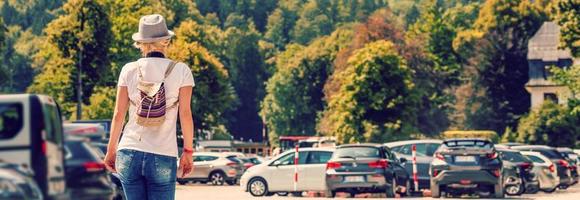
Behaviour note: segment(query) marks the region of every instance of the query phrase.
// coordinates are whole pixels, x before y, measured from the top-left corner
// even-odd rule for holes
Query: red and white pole
[[[418,180],[417,171],[417,167],[416,162],[417,164],[416,157],[416,146],[414,143],[412,146],[412,157],[413,173],[414,191],[416,192],[420,191],[418,189]]]
[[[297,144],[295,148],[294,166],[294,191],[297,191],[298,177],[298,169],[299,153],[299,147]]]

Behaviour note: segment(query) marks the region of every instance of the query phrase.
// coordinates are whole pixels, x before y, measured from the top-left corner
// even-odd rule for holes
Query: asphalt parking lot
[[[179,200],[204,199],[227,200],[265,199],[301,200],[320,199],[326,199],[328,198],[312,197],[280,197],[275,195],[271,197],[253,197],[248,193],[244,192],[237,186],[217,186],[197,184],[190,184],[186,185],[178,185],[176,191],[176,199]],[[580,199],[580,184],[572,186],[566,190],[559,190],[553,193],[549,194],[541,192],[531,195],[526,195],[510,197],[506,199],[544,200],[576,200]],[[409,199],[433,199],[430,197],[413,197]],[[363,194],[356,197],[358,198],[368,198]],[[383,197],[379,198],[383,200]]]

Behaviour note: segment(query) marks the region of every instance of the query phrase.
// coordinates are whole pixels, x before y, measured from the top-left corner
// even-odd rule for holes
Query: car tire
[[[289,193],[287,192],[277,192],[276,194],[279,196],[288,196]]]
[[[237,179],[233,179],[235,180],[229,180],[225,182],[229,185],[236,185],[237,183]]]
[[[225,174],[222,172],[217,171],[219,172],[214,172],[210,173],[209,178],[210,181],[212,185],[223,185],[225,181]]]
[[[494,194],[494,198],[505,198],[505,195],[503,186],[500,182],[499,184],[494,185],[494,189],[493,189]]]
[[[303,196],[302,193],[304,192],[291,192],[292,196],[295,197],[302,197]]]
[[[396,191],[397,185],[396,179],[395,176],[393,176],[390,183],[390,186],[387,187],[385,193],[386,193],[386,197],[389,198],[395,198]]]
[[[269,196],[267,195],[271,193],[268,191],[268,187],[267,184],[265,180],[261,178],[253,178],[248,184],[247,189],[250,193],[254,197]]]
[[[557,187],[555,187],[551,189],[541,189],[542,192],[547,193],[552,193],[556,191],[557,189]]]
[[[336,192],[331,190],[327,190],[325,193],[325,197],[328,198],[334,198],[336,196]]]
[[[431,193],[431,197],[434,198],[439,198],[441,197],[441,193],[440,186],[434,182],[432,180],[430,186]]]
[[[177,180],[178,184],[180,185],[184,185],[188,183],[188,181],[184,180]]]

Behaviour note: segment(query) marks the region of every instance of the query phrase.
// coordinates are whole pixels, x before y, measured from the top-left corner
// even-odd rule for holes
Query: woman
[[[142,17],[139,23],[139,31],[132,36],[136,47],[141,50],[143,58],[127,64],[123,67],[119,77],[115,109],[112,121],[111,134],[105,159],[105,165],[111,172],[118,172],[127,200],[141,200],[174,199],[175,193],[175,179],[191,172],[192,168],[193,140],[193,123],[190,104],[194,82],[191,70],[184,63],[176,63],[164,57],[174,32],[168,31],[164,18],[160,15],[155,14]],[[179,167],[181,174],[177,174],[177,163],[178,151],[176,135],[176,124],[178,112],[183,134],[183,152],[180,158]],[[122,129],[127,111],[129,112],[129,119],[124,129]],[[151,109],[153,105],[157,106],[155,110]],[[121,131],[123,135],[119,142]]]

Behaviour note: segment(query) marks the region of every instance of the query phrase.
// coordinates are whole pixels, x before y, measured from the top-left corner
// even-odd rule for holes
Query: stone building
[[[559,49],[560,35],[560,27],[553,22],[544,22],[541,27],[529,41],[528,46],[528,52],[527,56],[529,67],[529,80],[526,84],[526,89],[531,95],[531,104],[532,108],[541,106],[544,101],[551,100],[557,103],[566,104],[571,92],[566,87],[555,83],[549,80],[550,74],[548,67],[551,66],[566,67],[574,65],[574,59],[569,49]]]

